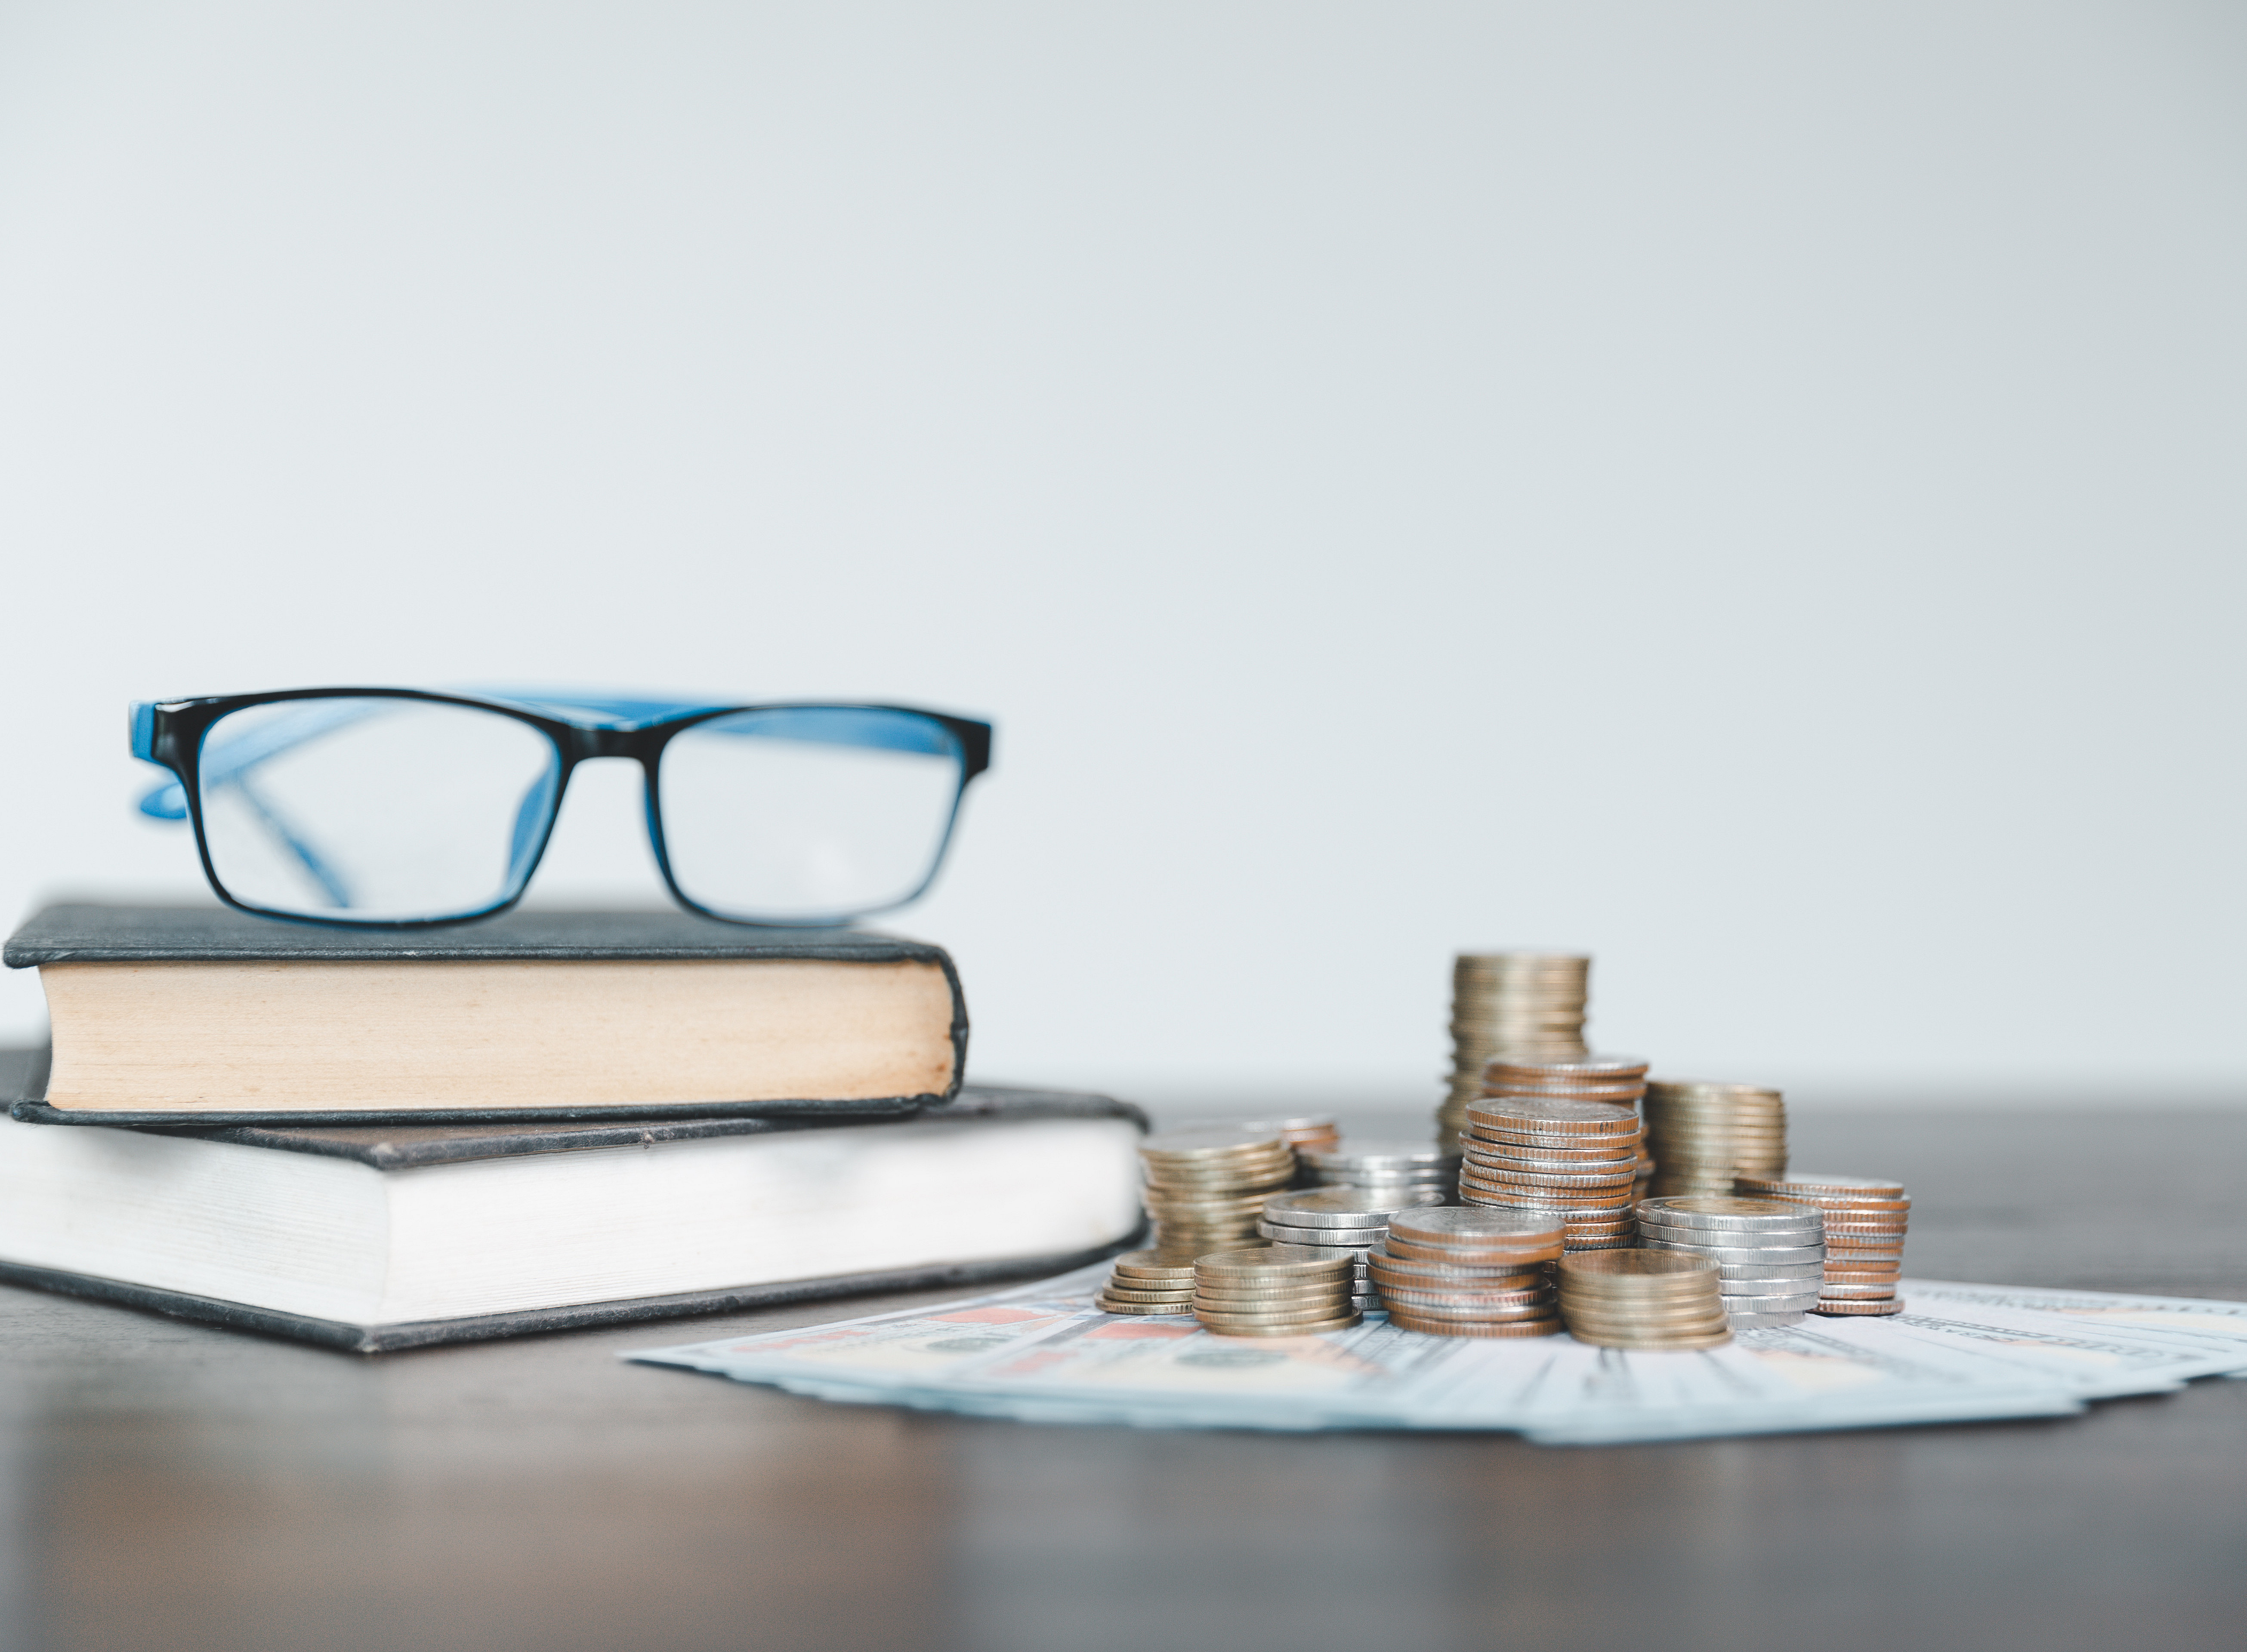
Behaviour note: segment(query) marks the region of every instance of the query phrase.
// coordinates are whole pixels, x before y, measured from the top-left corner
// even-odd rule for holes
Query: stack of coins
[[[1192,1261],[1150,1249],[1124,1253],[1116,1259],[1110,1280],[1095,1300],[1103,1311],[1119,1314],[1146,1315],[1191,1315],[1196,1281]]]
[[[1705,1259],[1669,1252],[1627,1249],[1564,1255],[1558,1263],[1558,1306],[1566,1328],[1578,1341],[1636,1350],[1690,1350],[1715,1347],[1730,1341],[1731,1329],[1718,1289],[1718,1266]]]
[[[1496,1057],[1485,1068],[1484,1087],[1486,1096],[1601,1101],[1636,1106],[1643,1094],[1648,1062],[1634,1055],[1586,1055],[1564,1059],[1534,1061],[1516,1057]],[[1643,1139],[1637,1151],[1636,1182],[1644,1182],[1652,1174],[1653,1164]],[[1634,1197],[1646,1190],[1634,1184]]]
[[[1360,1322],[1360,1311],[1353,1304],[1351,1258],[1328,1254],[1323,1250],[1275,1244],[1263,1248],[1219,1251],[1196,1259],[1193,1313],[1204,1328],[1223,1335],[1246,1336],[1298,1335],[1347,1328]]]
[[[1905,1303],[1896,1294],[1910,1200],[1901,1182],[1803,1173],[1779,1177],[1739,1178],[1735,1185],[1742,1195],[1815,1205],[1823,1214],[1827,1251],[1820,1299],[1813,1311],[1821,1314],[1884,1316],[1902,1313]]]
[[[1351,1140],[1348,1144],[1298,1152],[1316,1185],[1352,1185],[1380,1192],[1436,1191],[1448,1200],[1455,1198],[1460,1159],[1457,1153],[1432,1143]]]
[[[1822,1219],[1818,1210],[1774,1198],[1722,1196],[1653,1197],[1641,1203],[1637,1212],[1642,1246],[1652,1250],[1697,1255],[1718,1265],[1722,1300],[1735,1330],[1793,1325],[1818,1303],[1826,1266]]]
[[[1455,1049],[1448,1096],[1437,1115],[1438,1139],[1450,1143],[1465,1128],[1465,1109],[1480,1095],[1485,1066],[1495,1056],[1517,1056],[1526,1059],[1563,1059],[1584,1054],[1583,1031],[1591,959],[1587,955],[1525,952],[1462,953],[1456,957],[1451,1031]]]
[[[1199,1120],[1175,1127],[1180,1130],[1244,1130],[1279,1134],[1296,1154],[1297,1166],[1294,1186],[1317,1185],[1305,1164],[1305,1153],[1335,1147],[1342,1140],[1338,1121],[1331,1113],[1241,1120]]]
[[[1419,1206],[1441,1205],[1441,1195],[1428,1189],[1387,1194],[1349,1186],[1330,1186],[1280,1194],[1267,1199],[1259,1233],[1278,1245],[1346,1257],[1349,1264],[1354,1307],[1362,1312],[1378,1307],[1367,1275],[1365,1258],[1369,1248],[1382,1240],[1393,1213]]]
[[[1456,1337],[1504,1338],[1552,1335],[1559,1330],[1557,1302],[1547,1265],[1562,1254],[1563,1237],[1561,1220],[1526,1212],[1431,1206],[1392,1213],[1386,1239],[1367,1253],[1366,1266],[1393,1326],[1425,1334]]]
[[[1253,1244],[1265,1198],[1289,1185],[1297,1170],[1294,1151],[1276,1131],[1230,1126],[1162,1132],[1144,1137],[1139,1148],[1145,1178],[1144,1202],[1154,1225],[1151,1247],[1168,1254],[1187,1256]]]
[[[1643,1107],[1654,1178],[1647,1191],[1656,1197],[1730,1194],[1736,1175],[1772,1176],[1784,1171],[1786,1161],[1786,1129],[1784,1100],[1779,1090],[1749,1085],[1683,1080],[1652,1081],[1646,1086]]]
[[[1629,1246],[1633,1239],[1632,1201],[1640,1134],[1639,1118],[1629,1106],[1609,1102],[1499,1097],[1479,1101],[1466,1112],[1468,1136],[1458,1186],[1463,1205],[1505,1207],[1563,1218],[1567,1251]]]

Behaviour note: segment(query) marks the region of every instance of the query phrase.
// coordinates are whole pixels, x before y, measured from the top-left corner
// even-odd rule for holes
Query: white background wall
[[[0,907],[64,888],[197,889],[188,839],[133,814],[128,699],[327,682],[552,679],[741,694],[893,698],[996,716],[1001,743],[941,889],[899,925],[953,945],[969,982],[982,1073],[1188,1097],[1279,1091],[1431,1103],[1455,947],[1543,942],[1595,949],[1595,1033],[1670,1068],[1784,1082],[1797,1096],[2247,1095],[2242,861],[2247,9],[2191,3],[1338,4],[137,4],[18,0],[0,12],[0,575],[11,704],[0,809]],[[621,768],[582,775],[541,894],[659,898]],[[0,982],[0,1031],[37,1031],[36,983]]]

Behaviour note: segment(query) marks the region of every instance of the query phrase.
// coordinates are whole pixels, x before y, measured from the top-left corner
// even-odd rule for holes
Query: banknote
[[[1907,1312],[1888,1318],[1811,1319],[1796,1327],[1742,1332],[1729,1346],[1697,1352],[1627,1351],[1579,1344],[1565,1335],[1506,1341],[1433,1337],[1393,1328],[1378,1314],[1347,1331],[1267,1340],[1216,1336],[1186,1316],[1112,1316],[1092,1302],[1109,1270],[1103,1266],[942,1305],[786,1331],[629,1353],[626,1359],[694,1369],[836,1402],[885,1404],[1046,1423],[1291,1430],[1510,1430],[1547,1444],[1595,1444],[2073,1414],[2098,1398],[2168,1392],[2198,1376],[2247,1373],[2247,1303],[1906,1280]]]

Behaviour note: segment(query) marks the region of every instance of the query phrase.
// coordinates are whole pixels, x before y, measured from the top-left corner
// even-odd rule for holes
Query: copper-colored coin
[[[1844,1268],[1827,1267],[1822,1277],[1827,1283],[1844,1284],[1893,1284],[1901,1275],[1901,1265],[1897,1264],[1882,1267],[1856,1266]]]
[[[1827,1299],[1822,1298],[1810,1311],[1822,1315],[1839,1316],[1886,1316],[1902,1313],[1906,1306],[1903,1299],[1893,1298],[1882,1300],[1858,1299]]]
[[[1459,1338],[1501,1339],[1547,1336],[1559,1334],[1562,1327],[1559,1318],[1491,1322],[1431,1320],[1410,1314],[1407,1312],[1391,1310],[1389,1322],[1397,1328],[1431,1335]]]
[[[1596,1251],[1624,1249],[1635,1247],[1636,1241],[1632,1237],[1595,1237],[1580,1239],[1573,1239],[1568,1241],[1564,1253],[1571,1254]]]

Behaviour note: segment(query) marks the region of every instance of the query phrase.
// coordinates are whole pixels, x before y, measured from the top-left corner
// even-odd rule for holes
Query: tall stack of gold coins
[[[1653,1169],[1649,1197],[1731,1194],[1736,1175],[1770,1176],[1785,1171],[1787,1155],[1786,1112],[1781,1091],[1766,1087],[1707,1081],[1665,1080],[1648,1082],[1643,1105]]]
[[[1493,1056],[1530,1060],[1564,1059],[1586,1053],[1583,1032],[1588,994],[1589,955],[1518,952],[1458,954],[1455,959],[1451,1031],[1455,1052],[1447,1096],[1437,1113],[1438,1141],[1450,1146],[1465,1129],[1465,1109],[1481,1094],[1484,1071]]]
[[[1820,1294],[1812,1312],[1833,1316],[1884,1316],[1902,1313],[1905,1303],[1897,1295],[1910,1199],[1900,1181],[1798,1173],[1778,1177],[1740,1177],[1734,1184],[1742,1196],[1813,1205],[1823,1212],[1826,1251]]]
[[[1563,1220],[1567,1251],[1629,1246],[1635,1237],[1632,1206],[1641,1122],[1628,1103],[1582,1100],[1495,1097],[1472,1103],[1466,1114],[1468,1136],[1458,1183],[1462,1205],[1529,1211]]]
[[[1731,1341],[1730,1324],[1719,1294],[1718,1265],[1702,1257],[1660,1251],[1626,1249],[1563,1255],[1557,1267],[1559,1311],[1568,1332],[1577,1341],[1601,1346],[1647,1350],[1684,1350],[1716,1347]]]
[[[1281,1135],[1272,1130],[1206,1127],[1151,1134],[1139,1145],[1144,1176],[1144,1204],[1154,1226],[1151,1247],[1167,1255],[1189,1259],[1208,1252],[1260,1244],[1256,1231],[1267,1198],[1291,1184],[1298,1170],[1294,1152]]]
[[[1560,1330],[1556,1295],[1547,1266],[1563,1253],[1562,1222],[1534,1212],[1448,1206],[1400,1211],[1389,1217],[1387,1237],[1367,1254],[1366,1266],[1394,1327],[1424,1334],[1453,1337],[1508,1338],[1551,1335]]]
[[[1264,1248],[1219,1251],[1195,1259],[1194,1315],[1205,1329],[1226,1335],[1270,1337],[1308,1335],[1348,1328],[1359,1323],[1362,1314],[1353,1305],[1351,1257],[1287,1245],[1274,1245]]]

